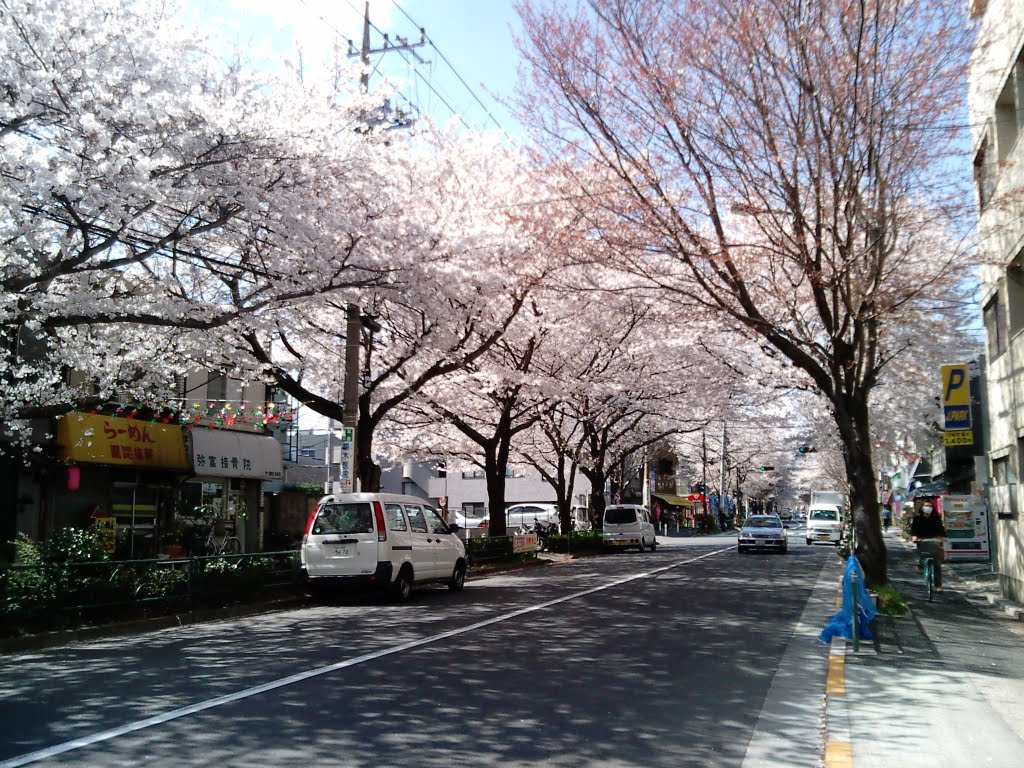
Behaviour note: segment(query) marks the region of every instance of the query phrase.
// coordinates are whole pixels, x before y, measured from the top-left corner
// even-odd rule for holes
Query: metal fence
[[[298,591],[302,586],[299,552],[285,551],[171,559],[42,563],[0,565],[0,621],[10,632],[28,626],[36,629],[80,623],[94,618],[111,619],[159,614],[187,608],[212,607],[259,598],[272,594]]]

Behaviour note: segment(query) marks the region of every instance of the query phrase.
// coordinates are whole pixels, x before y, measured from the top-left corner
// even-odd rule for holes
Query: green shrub
[[[582,532],[574,532],[569,536],[559,534],[549,536],[547,540],[548,549],[553,552],[581,554],[599,552],[603,547],[603,531],[584,531]]]
[[[907,612],[907,606],[900,593],[891,583],[887,583],[878,588],[875,598],[877,611],[882,614],[888,615],[901,616]]]

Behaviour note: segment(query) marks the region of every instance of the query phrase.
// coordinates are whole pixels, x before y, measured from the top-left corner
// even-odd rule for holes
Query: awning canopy
[[[190,431],[189,445],[193,470],[196,475],[215,477],[232,477],[268,480],[280,480],[283,476],[283,465],[281,453],[281,445],[275,438],[264,435],[225,430],[195,428]]]
[[[695,494],[695,499],[690,499],[685,497],[672,494],[660,493],[655,493],[652,497],[663,501],[671,506],[690,506],[702,503],[702,499],[698,499],[699,494]]]

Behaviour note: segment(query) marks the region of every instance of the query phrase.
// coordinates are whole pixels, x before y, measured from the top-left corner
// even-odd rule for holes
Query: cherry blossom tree
[[[227,349],[241,328],[258,328],[266,312],[304,298],[386,279],[398,266],[384,240],[394,217],[386,196],[387,164],[399,154],[377,132],[356,130],[375,103],[352,88],[304,82],[287,71],[272,75],[226,64],[210,52],[217,47],[174,22],[174,8],[113,0],[84,4],[11,0],[0,13],[2,170],[7,183],[0,194],[0,282],[0,376],[5,384],[0,409],[8,425],[23,417],[56,415],[72,407],[120,395],[141,399],[169,391],[173,376],[192,363],[207,364],[221,343]],[[70,386],[70,370],[84,373],[79,386]]]
[[[963,81],[971,34],[962,3],[940,0],[799,3],[726,0],[591,0],[577,7],[536,2],[519,4],[526,34],[522,49],[532,68],[524,110],[554,155],[605,167],[605,185],[586,185],[579,198],[595,222],[618,220],[605,234],[618,254],[617,264],[641,285],[702,304],[757,337],[798,372],[825,401],[841,441],[860,558],[871,584],[886,581],[886,568],[872,462],[871,394],[884,370],[904,352],[905,332],[923,315],[955,311],[966,280],[967,251],[955,226],[965,220],[969,195],[964,164],[955,165],[956,126],[961,125]]]

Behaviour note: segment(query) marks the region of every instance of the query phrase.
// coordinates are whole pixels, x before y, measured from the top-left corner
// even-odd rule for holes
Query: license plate
[[[831,538],[830,534],[824,533],[820,534],[817,534],[816,538],[824,540],[827,540]]]
[[[351,545],[334,545],[334,556],[339,557],[350,557],[352,554],[352,549]]]

